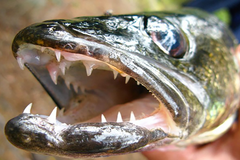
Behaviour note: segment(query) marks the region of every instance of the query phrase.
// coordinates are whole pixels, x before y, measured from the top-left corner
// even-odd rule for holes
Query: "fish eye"
[[[176,27],[170,23],[165,21],[158,21],[158,24],[156,21],[152,24],[154,24],[149,30],[148,28],[148,33],[151,37],[154,43],[165,53],[170,56],[174,58],[183,58],[186,52],[187,48],[187,44],[186,39],[184,35],[179,28]]]

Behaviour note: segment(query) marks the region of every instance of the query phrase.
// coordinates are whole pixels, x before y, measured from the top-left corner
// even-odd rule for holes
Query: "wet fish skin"
[[[24,113],[14,118],[6,124],[6,128],[5,132],[9,141],[14,142],[13,144],[20,148],[24,149],[26,148],[25,142],[27,144],[28,151],[37,152],[43,152],[46,154],[51,154],[68,157],[79,157],[80,154],[82,158],[83,157],[97,157],[112,154],[132,152],[139,149],[138,145],[143,146],[150,142],[159,140],[169,136],[160,130],[150,131],[143,127],[137,126],[127,122],[123,123],[119,123],[117,127],[112,122],[102,123],[83,123],[75,125],[68,125],[58,126],[58,124],[54,125],[46,121],[42,121],[43,117],[37,115]],[[111,136],[107,137],[104,136],[105,132],[109,133],[112,132]],[[61,133],[57,132],[61,129]],[[125,136],[129,134],[132,136]],[[24,141],[25,143],[21,143]]]
[[[231,32],[227,29],[225,25],[214,17],[202,11],[190,9],[184,9],[176,12],[159,12],[143,13],[131,15],[125,15],[94,17],[82,17],[69,20],[53,20],[33,25],[21,31],[16,37],[13,43],[12,49],[16,58],[19,50],[19,46],[28,43],[53,48],[64,51],[86,55],[98,59],[118,68],[137,80],[144,86],[153,93],[155,97],[163,103],[171,112],[176,123],[182,130],[182,136],[179,144],[187,145],[192,143],[209,141],[209,139],[199,139],[199,136],[216,128],[235,113],[238,107],[239,101],[239,77],[238,65],[233,54],[237,43]],[[187,39],[184,43],[187,48],[183,48],[184,54],[179,57],[174,57],[174,55],[168,55],[153,42],[150,32],[155,32],[154,27],[163,22],[169,27],[175,27],[176,32],[184,35],[180,39]],[[48,84],[42,82],[46,86],[45,88],[60,106],[65,106],[57,100],[64,98],[47,88]],[[210,140],[215,139],[228,129],[225,127],[221,133],[217,136],[213,135]],[[178,40],[180,37],[173,37]]]

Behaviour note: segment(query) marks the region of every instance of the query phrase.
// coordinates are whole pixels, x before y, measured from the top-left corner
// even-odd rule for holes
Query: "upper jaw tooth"
[[[92,73],[93,69],[95,65],[95,64],[87,61],[83,61],[83,63],[86,69],[87,76],[90,76]]]
[[[117,71],[113,69],[114,70],[112,70],[114,75],[114,79],[116,79],[118,75],[118,71]]]
[[[125,84],[127,84],[129,82],[130,76],[128,75],[124,78],[127,78],[125,80]]]
[[[59,68],[57,64],[52,63],[48,65],[47,64],[47,68],[51,78],[54,83],[57,84],[57,80],[59,73]]]
[[[56,49],[55,53],[57,61],[60,62],[61,60],[61,52],[57,50]]]

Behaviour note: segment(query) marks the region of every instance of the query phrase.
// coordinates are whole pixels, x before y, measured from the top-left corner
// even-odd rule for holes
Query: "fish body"
[[[226,132],[234,121],[239,102],[239,74],[238,65],[234,53],[237,44],[236,40],[227,27],[214,16],[196,9],[183,9],[176,12],[153,12],[128,15],[111,15],[96,17],[82,17],[66,20],[50,20],[31,25],[18,33],[13,41],[12,50],[21,68],[25,65],[40,82],[61,110],[61,114],[57,119],[51,120],[43,116],[24,113],[6,123],[5,133],[9,141],[17,147],[34,152],[69,157],[93,157],[113,155],[169,146],[185,146],[191,144],[205,143],[214,140]]]

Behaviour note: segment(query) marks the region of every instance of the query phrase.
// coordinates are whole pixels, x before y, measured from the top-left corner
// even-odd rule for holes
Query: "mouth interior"
[[[45,68],[48,72],[53,82],[57,85],[59,79],[63,79],[67,87],[72,95],[71,99],[66,107],[62,108],[58,116],[58,120],[62,122],[69,123],[98,122],[116,122],[129,121],[132,123],[151,129],[160,128],[168,132],[176,129],[176,126],[169,111],[143,86],[139,82],[129,75],[117,68],[99,60],[84,55],[62,51],[47,47],[43,47],[35,45],[26,44],[21,46],[17,54],[17,60],[21,68],[23,68],[25,63],[31,64],[36,66]]]

